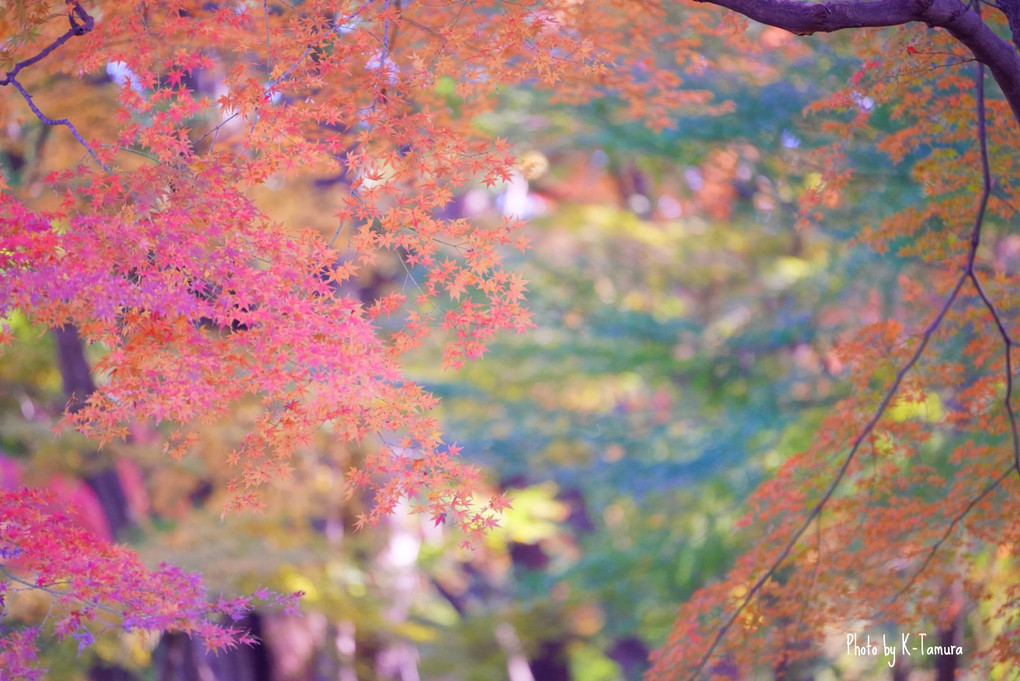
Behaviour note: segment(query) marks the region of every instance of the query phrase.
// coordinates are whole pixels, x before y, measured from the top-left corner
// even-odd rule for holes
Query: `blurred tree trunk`
[[[275,681],[270,672],[272,665],[267,646],[261,645],[251,648],[243,646],[214,655],[205,651],[200,641],[181,633],[164,634],[154,654],[154,665],[160,681]],[[254,614],[238,624],[242,628],[247,628],[261,640],[263,634],[260,617]],[[120,681],[112,678],[100,681]]]
[[[76,326],[66,325],[53,331],[56,341],[57,361],[67,402],[66,410],[72,414],[82,408],[89,397],[96,389],[88,362],[85,357],[83,343]],[[109,466],[97,468],[98,455],[94,450],[82,453],[88,471],[83,480],[95,493],[101,505],[112,537],[116,539],[126,529],[134,524],[123,486],[115,469]],[[119,667],[96,664],[89,671],[90,681],[133,681],[135,677],[129,672]]]
[[[67,325],[54,331],[57,347],[57,359],[67,403],[67,412],[74,413],[84,406],[88,398],[95,390],[90,368],[84,354],[83,342],[75,326]],[[87,470],[84,480],[96,495],[102,507],[112,536],[117,539],[125,529],[137,524],[137,519],[133,518],[124,488],[114,467],[107,466],[98,468],[98,452],[90,451],[83,454]]]
[[[945,591],[944,602],[948,604],[946,611],[949,620],[945,627],[938,632],[938,645],[944,648],[962,645],[963,627],[963,618],[965,601],[962,580],[957,578]],[[959,664],[959,655],[940,655],[935,657],[936,675],[937,681],[955,681]]]
[[[393,512],[385,522],[389,537],[386,547],[377,558],[380,572],[389,582],[391,595],[389,607],[383,613],[392,627],[396,628],[407,621],[416,589],[419,585],[417,562],[422,540],[420,530],[421,516],[412,513],[407,504]],[[396,681],[419,681],[418,661],[419,653],[416,644],[401,637],[394,637],[380,648],[375,658],[376,670],[380,679]]]

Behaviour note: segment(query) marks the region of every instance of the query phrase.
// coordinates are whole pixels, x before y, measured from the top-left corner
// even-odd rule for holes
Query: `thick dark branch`
[[[800,0],[694,0],[716,5],[739,13],[761,23],[780,28],[802,35],[866,27],[885,27],[917,22],[944,29],[973,52],[974,56],[988,67],[1010,105],[1016,120],[1020,123],[1020,56],[1013,44],[994,33],[968,5],[958,0],[869,0],[822,2],[817,3]],[[1006,5],[1016,4],[1019,0],[1007,0]]]
[[[893,26],[921,20],[913,9],[916,3],[902,0],[867,0],[815,3],[798,0],[694,0],[716,5],[735,11],[761,23],[781,28],[800,35],[807,35],[819,32],[830,32],[851,28]]]
[[[1012,35],[1014,44],[1020,49],[1020,0],[998,0],[997,7],[1001,10],[1008,20]]]

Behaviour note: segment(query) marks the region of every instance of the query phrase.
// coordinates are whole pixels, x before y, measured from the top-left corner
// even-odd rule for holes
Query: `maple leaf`
[[[174,68],[167,73],[165,77],[168,84],[175,88],[179,88],[181,86],[184,75],[185,75],[183,70],[179,68]]]

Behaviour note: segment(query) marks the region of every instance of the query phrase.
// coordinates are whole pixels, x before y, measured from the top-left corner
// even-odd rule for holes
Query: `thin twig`
[[[344,222],[340,222],[332,238],[328,244],[328,248],[332,249],[339,236],[342,231],[345,224]]]
[[[313,46],[308,46],[296,61],[276,79],[269,80],[263,92],[265,97],[271,97],[276,86],[290,77],[293,72],[311,52]],[[222,121],[214,127],[195,139],[194,144],[196,144],[211,134],[213,135],[213,139],[210,145],[210,152],[216,143],[220,129],[225,125],[240,115],[239,112],[235,112]],[[253,133],[255,123],[258,119],[258,113],[256,115],[251,128]]]
[[[1001,485],[1004,480],[1013,473],[1015,467],[1011,466],[995,480],[988,485],[975,497],[956,515],[940,538],[930,548],[924,560],[905,585],[890,598],[888,604],[873,615],[871,619],[877,619],[886,613],[893,603],[910,590],[916,581],[929,565],[938,551],[948,539],[965,516],[982,500]]]
[[[100,145],[105,148],[110,148],[118,151],[122,151],[134,154],[143,157],[156,163],[160,163],[160,160],[154,156],[144,151],[130,147],[107,144]]]
[[[265,34],[266,56],[266,60],[265,69],[268,76],[271,72],[270,60],[271,56],[270,35],[270,28],[269,15],[268,0],[263,0],[264,15],[265,23]]]
[[[45,124],[51,126],[57,126],[61,125],[65,126],[70,130],[72,134],[87,151],[101,168],[110,173],[110,168],[101,160],[95,151],[82,136],[77,129],[67,118],[59,119],[53,119],[43,114],[33,101],[32,97],[24,87],[14,77],[9,77],[7,83],[14,86],[26,101],[29,107],[39,120]]]
[[[68,17],[70,26],[68,30],[32,57],[18,62],[0,81],[0,86],[11,84],[21,70],[42,60],[72,37],[84,35],[94,29],[94,18],[89,15],[76,0],[68,3],[70,10]]]
[[[104,164],[95,151],[85,140],[74,125],[67,118],[59,119],[52,119],[41,112],[28,92],[16,78],[21,70],[42,60],[74,36],[83,36],[94,29],[94,18],[86,12],[77,0],[68,0],[69,11],[68,15],[69,27],[67,31],[41,50],[35,55],[19,62],[0,79],[0,86],[12,85],[23,97],[31,110],[42,123],[51,126],[65,125],[102,169],[110,173],[110,168]]]
[[[402,248],[410,256],[410,251],[405,247],[398,246],[395,251],[406,273],[406,279],[405,277],[404,287],[406,287],[406,283],[408,279],[410,280],[423,296],[427,294],[426,293],[411,271],[408,265],[401,254],[399,249]]]
[[[383,51],[381,61],[381,67],[385,68],[386,61],[388,58],[390,34],[390,23],[388,15],[384,22]],[[385,0],[384,8],[384,12],[389,10],[390,0]]]
[[[23,585],[29,589],[41,591],[61,600],[70,600],[84,605],[93,609],[107,612],[120,617],[124,617],[124,613],[101,603],[76,596],[71,593],[58,591],[46,585],[41,585],[21,578],[9,571],[4,565],[0,565],[0,571],[3,575],[3,579],[9,580]]]
[[[199,142],[212,133],[214,135],[213,144],[214,144],[219,131],[222,127],[240,115],[238,112],[235,112],[208,131],[197,138],[196,137],[195,143]]]

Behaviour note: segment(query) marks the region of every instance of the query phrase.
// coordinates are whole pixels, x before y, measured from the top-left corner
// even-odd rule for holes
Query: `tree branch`
[[[985,24],[978,13],[959,0],[849,0],[815,3],[802,0],[693,0],[697,2],[713,4],[739,13],[756,21],[801,35],[867,27],[885,27],[917,22],[944,29],[969,49],[979,61],[987,65],[1010,105],[1016,120],[1020,124],[1020,56],[1012,43],[1000,37]],[[1020,22],[1020,0],[1006,0],[1003,11],[1013,7]]]
[[[966,506],[958,512],[946,529],[942,536],[931,546],[921,564],[902,587],[892,596],[884,607],[872,615],[872,619],[877,620],[885,615],[893,603],[908,592],[927,568],[939,550],[954,532],[957,527],[976,505],[998,488],[1005,479],[1013,474],[1016,469],[1011,466],[993,481],[988,484],[979,494],[972,498]]]
[[[894,26],[921,20],[913,9],[914,3],[902,0],[857,0],[815,3],[798,0],[694,0],[698,2],[705,2],[732,10],[761,23],[784,29],[799,35],[808,35],[819,32],[830,32],[851,28]]]
[[[104,170],[109,171],[110,169],[100,158],[92,147],[88,143],[73,124],[67,118],[57,119],[50,118],[41,112],[26,89],[15,78],[10,78],[8,83],[15,87],[25,100],[31,110],[42,123],[51,126],[55,126],[62,125],[67,127],[78,141]]]
[[[1007,18],[1013,37],[1014,44],[1020,49],[1020,0],[998,0],[997,7]]]
[[[0,80],[0,86],[10,84],[22,69],[40,61],[50,54],[71,37],[84,35],[94,29],[94,20],[76,0],[68,3],[70,11],[68,18],[70,26],[66,32],[57,38],[34,56],[19,62]]]
[[[977,129],[981,164],[982,186],[978,209],[971,235],[971,243],[966,270],[978,294],[990,313],[1004,342],[1006,385],[1004,404],[1011,426],[1013,457],[1013,465],[988,485],[957,514],[939,539],[933,544],[919,567],[876,617],[884,613],[893,603],[910,590],[944,544],[969,512],[981,501],[999,487],[1008,476],[1015,472],[1020,476],[1020,435],[1018,431],[1017,418],[1011,403],[1013,380],[1011,349],[1014,343],[997,308],[988,296],[976,274],[975,265],[977,248],[980,242],[982,224],[991,190],[992,183],[987,142],[987,130],[983,66],[979,62],[975,77],[975,97],[977,108]]]
[[[88,14],[77,0],[67,0],[69,28],[66,32],[54,40],[35,55],[19,62],[0,79],[0,86],[12,85],[23,97],[31,110],[42,123],[51,126],[63,125],[67,127],[78,141],[104,170],[109,171],[109,167],[104,164],[93,148],[85,140],[76,128],[67,118],[53,119],[43,114],[35,104],[30,94],[16,78],[21,70],[42,60],[71,38],[87,34],[94,28],[94,18]]]
[[[700,675],[723,639],[742,613],[784,563],[811,523],[817,520],[845,477],[862,444],[873,432],[894,399],[905,376],[919,361],[932,338],[955,303],[965,283],[972,280],[998,326],[1006,347],[1007,388],[1005,402],[1013,431],[1014,463],[1005,474],[989,485],[954,519],[943,537],[933,546],[920,571],[913,576],[901,594],[910,586],[966,514],[982,499],[998,487],[1008,474],[1015,471],[1020,474],[1020,440],[1017,432],[1016,417],[1011,407],[1012,384],[1012,368],[1010,360],[1011,339],[995,307],[986,296],[975,273],[975,264],[991,190],[991,176],[987,145],[987,134],[984,89],[984,66],[978,63],[975,80],[975,94],[982,188],[970,233],[967,257],[962,272],[934,318],[923,332],[920,343],[908,360],[897,372],[893,381],[870,419],[852,442],[850,449],[825,492],[787,542],[780,553],[749,590],[732,614],[717,631],[710,645],[688,678],[693,681]],[[803,3],[789,0],[761,0],[761,5],[803,5]],[[880,5],[891,4],[886,0],[850,4]],[[724,0],[736,4],[745,4],[743,0]],[[980,23],[980,15],[975,15]]]
[[[850,449],[825,492],[787,542],[780,553],[749,590],[731,615],[717,631],[710,645],[689,677],[689,681],[694,681],[705,667],[714,652],[740,615],[785,562],[793,549],[810,526],[820,515],[845,477],[863,442],[871,435],[895,397],[904,378],[920,359],[932,338],[953,305],[969,276],[966,271],[961,274],[933,320],[923,332],[920,343],[906,363],[901,367],[872,416],[853,441]]]
[[[975,97],[976,97],[978,121],[977,129],[981,162],[982,190],[979,201],[979,211],[972,237],[972,245],[967,267],[967,271],[980,298],[988,310],[1004,343],[1006,389],[1004,399],[1004,406],[1010,422],[1013,448],[1014,468],[1020,476],[1020,431],[1018,427],[1017,417],[1012,407],[1013,375],[1011,349],[1015,344],[998,309],[987,294],[977,275],[975,268],[976,249],[980,238],[980,228],[991,192],[992,183],[987,142],[987,129],[984,84],[984,72],[983,65],[979,63],[976,75]]]

